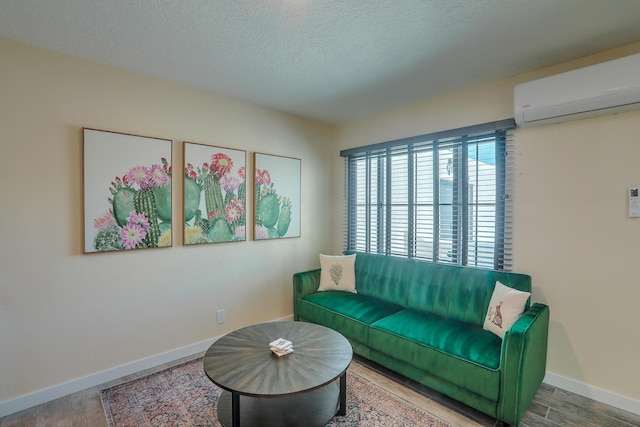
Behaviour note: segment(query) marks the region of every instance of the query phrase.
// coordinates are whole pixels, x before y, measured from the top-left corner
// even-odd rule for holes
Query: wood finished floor
[[[524,427],[556,427],[560,426],[591,427],[640,427],[640,416],[614,408],[560,389],[542,384],[521,424]],[[100,390],[170,367],[163,365],[146,371],[63,397],[0,419],[0,427],[18,426],[33,427],[57,426],[72,427],[107,427],[100,396]],[[354,359],[361,362],[371,369],[364,368],[354,362],[350,370],[445,421],[453,427],[487,427],[496,425],[496,420],[375,364],[357,357]],[[200,354],[176,361],[170,365],[176,365],[204,355]]]

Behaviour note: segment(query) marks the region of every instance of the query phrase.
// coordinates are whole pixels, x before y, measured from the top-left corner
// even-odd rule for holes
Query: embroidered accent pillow
[[[355,262],[356,254],[341,256],[332,256],[320,254],[321,274],[318,291],[336,290],[357,293],[355,287]]]
[[[511,288],[498,281],[497,280],[484,323],[483,328],[495,334],[503,339],[504,334],[521,316],[527,301],[531,294]]]

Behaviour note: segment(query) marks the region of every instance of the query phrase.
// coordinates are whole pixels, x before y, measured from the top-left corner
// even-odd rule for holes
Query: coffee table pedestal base
[[[340,392],[338,385],[333,382],[323,387],[309,392],[286,397],[264,398],[244,396],[239,396],[240,427],[323,427],[338,413]],[[223,391],[218,401],[218,417],[221,424],[225,427],[234,427],[232,416],[232,394],[227,391]]]

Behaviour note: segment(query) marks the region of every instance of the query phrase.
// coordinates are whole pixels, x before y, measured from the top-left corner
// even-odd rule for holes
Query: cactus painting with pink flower
[[[172,245],[172,214],[171,181],[171,140],[131,135],[85,128],[83,132],[84,156],[84,253],[167,247]]]
[[[188,245],[244,241],[246,237],[246,151],[184,142],[184,153],[184,244]]]
[[[276,239],[294,237],[300,237],[300,207],[301,163],[300,159],[258,153],[254,153],[255,197],[255,221],[254,236],[255,240]]]

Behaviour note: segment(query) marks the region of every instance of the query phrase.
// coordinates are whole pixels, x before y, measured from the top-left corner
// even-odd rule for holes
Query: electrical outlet
[[[225,323],[226,321],[226,310],[224,309],[222,309],[217,311],[217,323],[220,324]]]

